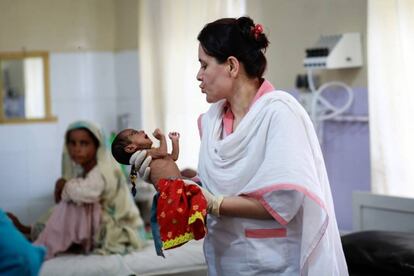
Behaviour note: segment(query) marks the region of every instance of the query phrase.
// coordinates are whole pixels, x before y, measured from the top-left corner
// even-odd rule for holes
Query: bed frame
[[[353,231],[376,230],[392,231],[409,232],[414,233],[414,198],[408,198],[375,194],[367,192],[353,192]]]

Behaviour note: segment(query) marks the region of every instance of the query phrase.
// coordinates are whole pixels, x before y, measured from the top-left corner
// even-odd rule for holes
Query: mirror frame
[[[44,83],[44,90],[45,112],[45,116],[42,118],[6,118],[4,111],[4,91],[3,85],[0,85],[0,124],[28,123],[47,122],[52,122],[57,121],[56,117],[52,115],[51,107],[49,77],[49,53],[45,51],[27,51],[23,52],[0,52],[0,70],[1,68],[1,61],[11,59],[23,59],[27,57],[42,57],[44,72],[43,71]],[[0,82],[2,82],[1,77],[0,78]]]

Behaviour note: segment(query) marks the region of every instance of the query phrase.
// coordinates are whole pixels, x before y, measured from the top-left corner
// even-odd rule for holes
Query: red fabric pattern
[[[180,179],[161,179],[158,183],[158,187],[160,195],[157,204],[157,219],[160,229],[160,234],[163,245],[163,249],[171,249],[182,245],[192,239],[198,240],[204,237],[206,233],[205,220],[207,212],[207,203],[200,188],[196,185],[187,185]]]

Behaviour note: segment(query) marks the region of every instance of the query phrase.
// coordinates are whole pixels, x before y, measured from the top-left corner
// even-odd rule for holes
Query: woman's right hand
[[[55,186],[54,195],[55,203],[59,203],[61,201],[61,197],[63,189],[66,183],[66,180],[62,178],[61,178],[57,180]]]

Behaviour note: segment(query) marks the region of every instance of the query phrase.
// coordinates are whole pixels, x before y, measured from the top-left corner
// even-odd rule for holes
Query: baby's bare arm
[[[180,134],[177,132],[170,132],[169,135],[170,140],[171,138],[172,144],[172,151],[170,155],[170,156],[175,162],[178,158],[179,154],[179,142]]]
[[[153,136],[160,142],[160,146],[157,148],[151,148],[149,151],[148,149],[148,154],[154,159],[163,158],[167,156],[167,147],[165,135],[161,132],[161,130],[157,128],[153,133]]]

